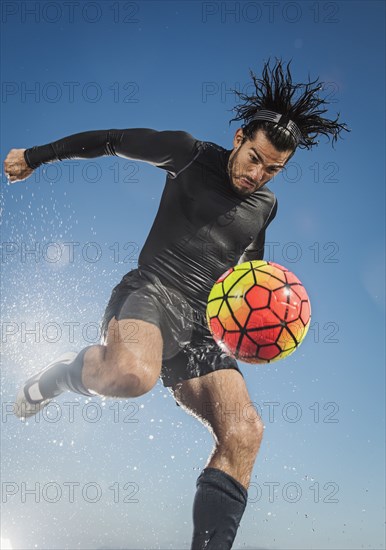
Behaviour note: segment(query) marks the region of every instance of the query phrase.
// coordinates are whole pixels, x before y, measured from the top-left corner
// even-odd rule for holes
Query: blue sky
[[[236,99],[231,88],[248,89],[250,67],[257,73],[269,56],[291,60],[294,80],[320,77],[332,102],[330,116],[338,112],[352,130],[333,149],[324,137],[313,151],[298,151],[287,171],[269,184],[279,200],[278,214],[267,235],[266,257],[292,269],[308,289],[312,304],[312,326],[302,347],[286,360],[267,366],[241,365],[253,401],[261,410],[267,428],[253,473],[249,501],[234,547],[256,549],[383,549],[384,425],[384,2],[137,2],[4,2],[2,14],[2,160],[10,149],[30,147],[89,129],[142,127],[185,130],[197,137],[230,148],[237,125],[228,125]],[[155,216],[166,175],[153,167],[116,158],[102,158],[91,162],[73,161],[41,168],[28,180],[8,187],[2,174],[3,247],[2,324],[3,357],[2,380],[2,539],[4,548],[33,549],[188,548],[191,534],[191,509],[196,480],[211,450],[211,437],[199,423],[176,407],[170,394],[159,384],[140,400],[88,400],[69,394],[62,395],[45,417],[22,424],[7,412],[21,382],[67,348],[79,349],[97,341],[98,324],[113,286],[134,264]]]

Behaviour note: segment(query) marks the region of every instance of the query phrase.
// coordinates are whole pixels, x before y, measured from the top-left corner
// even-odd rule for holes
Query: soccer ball
[[[299,279],[290,271],[284,267],[272,262],[257,260],[243,263],[229,269],[216,281],[209,295],[206,312],[207,323],[214,339],[223,351],[235,358],[247,363],[266,363],[279,360],[292,354],[303,340],[310,326],[310,302],[306,291]]]

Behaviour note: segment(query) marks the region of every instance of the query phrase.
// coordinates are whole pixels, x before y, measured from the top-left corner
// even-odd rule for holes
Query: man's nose
[[[251,179],[253,179],[253,181],[258,183],[263,179],[264,175],[264,170],[263,166],[259,165],[254,167],[250,175]]]

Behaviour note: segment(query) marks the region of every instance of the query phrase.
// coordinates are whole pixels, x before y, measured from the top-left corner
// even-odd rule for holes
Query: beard
[[[229,158],[227,169],[231,187],[235,193],[242,197],[248,197],[257,190],[252,188],[251,189],[239,187],[234,183],[234,179],[241,177],[239,176],[245,177],[248,181],[249,177],[241,175],[240,165],[238,161],[239,151],[237,151],[234,155]]]

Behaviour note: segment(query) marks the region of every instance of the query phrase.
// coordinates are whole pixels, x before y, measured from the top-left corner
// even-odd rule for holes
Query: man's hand
[[[4,172],[9,181],[12,183],[23,180],[27,178],[32,174],[34,170],[29,167],[26,162],[24,156],[24,151],[27,149],[11,149],[6,158],[4,162]]]

